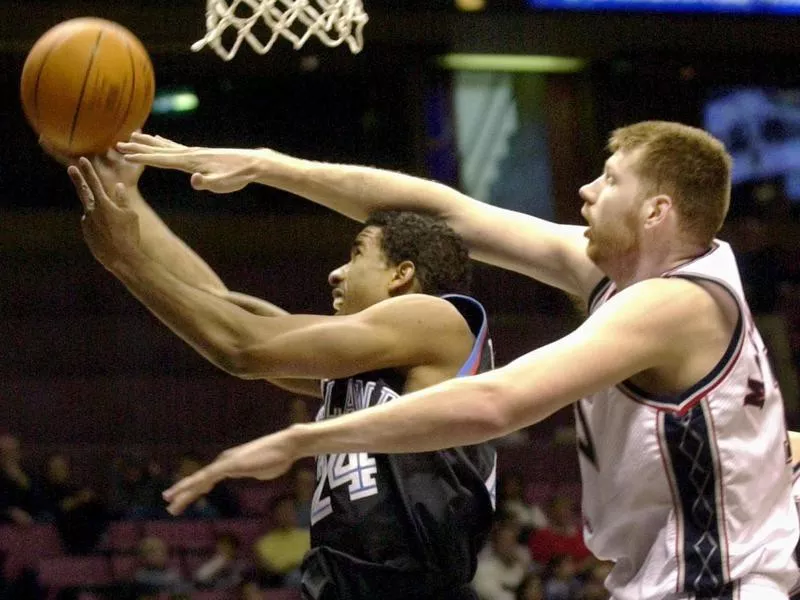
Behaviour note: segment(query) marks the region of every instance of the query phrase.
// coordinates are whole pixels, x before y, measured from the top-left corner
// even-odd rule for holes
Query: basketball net
[[[266,54],[279,37],[287,38],[297,50],[301,48],[311,36],[315,36],[327,46],[334,47],[346,42],[353,54],[360,52],[363,46],[362,30],[368,19],[360,0],[207,0],[206,21],[207,34],[191,46],[192,51],[198,51],[209,45],[220,57],[227,61],[234,57],[245,40],[258,54]],[[222,36],[230,27],[236,32],[236,38],[228,49],[223,45]]]

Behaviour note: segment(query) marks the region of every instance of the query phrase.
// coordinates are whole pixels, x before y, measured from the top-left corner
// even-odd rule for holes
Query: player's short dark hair
[[[415,266],[417,279],[423,294],[440,295],[448,293],[468,293],[471,279],[471,266],[467,248],[463,239],[440,218],[429,215],[407,211],[377,211],[370,214],[364,225],[381,228],[381,247],[390,264],[397,265],[404,261],[411,261]]]

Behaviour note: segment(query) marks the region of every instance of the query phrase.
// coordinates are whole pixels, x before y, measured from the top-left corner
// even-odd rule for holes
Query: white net
[[[191,46],[193,52],[209,46],[226,61],[234,57],[245,40],[258,54],[266,54],[280,37],[288,39],[296,50],[300,48],[314,35],[329,47],[339,46],[345,41],[353,53],[359,53],[363,46],[362,30],[368,19],[360,0],[207,0],[206,21],[207,34]],[[235,32],[236,38],[226,46],[221,38],[229,28]]]

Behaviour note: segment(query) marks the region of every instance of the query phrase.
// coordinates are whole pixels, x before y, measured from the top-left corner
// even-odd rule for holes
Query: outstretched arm
[[[128,208],[127,190],[120,184],[115,187],[113,200],[105,190],[88,161],[81,159],[79,168],[71,165],[68,170],[86,211],[82,221],[84,237],[94,256],[125,285],[159,319],[212,363],[230,373],[243,378],[338,378],[376,369],[413,367],[422,365],[451,368],[456,359],[465,360],[472,342],[472,334],[457,310],[448,302],[436,297],[414,294],[386,300],[356,314],[344,316],[293,315],[261,317],[214,293],[187,284],[143,252],[139,246],[139,227],[137,214]],[[465,351],[463,356],[454,357],[452,350],[455,338]],[[408,320],[409,310],[416,318]]]
[[[584,227],[559,225],[528,215],[495,207],[473,199],[445,185],[405,174],[361,166],[333,164],[303,160],[268,149],[245,150],[186,147],[158,137],[135,133],[130,142],[117,144],[129,161],[164,168],[178,169],[192,174],[193,187],[222,193],[236,190],[255,182],[281,189],[323,205],[361,222],[374,210],[411,210],[436,214],[444,218],[466,241],[473,257],[484,262],[522,273],[581,297],[587,297],[602,275],[585,254],[586,241],[583,236]]]
[[[226,291],[225,285],[209,265],[172,231],[141,195],[138,185],[144,166],[126,161],[118,152],[111,150],[104,155],[93,156],[90,162],[97,176],[106,189],[113,189],[116,184],[121,183],[127,190],[128,208],[137,214],[140,225],[140,246],[143,252],[153,260],[161,263],[176,276],[190,285],[207,288],[211,290]],[[40,144],[45,152],[60,163],[66,166],[74,162],[74,159],[62,154],[54,148],[44,139],[40,139]]]
[[[223,478],[234,477],[276,478],[286,472],[294,461],[305,456],[355,452],[398,453],[423,452],[484,442],[537,422],[582,397],[615,384],[649,368],[683,360],[685,349],[676,346],[708,335],[705,323],[695,318],[698,311],[706,310],[713,300],[691,283],[654,279],[630,287],[605,304],[574,332],[551,344],[538,349],[498,369],[475,376],[453,379],[402,397],[387,404],[316,423],[295,426],[226,451],[217,460],[164,492],[172,513],[177,513]]]
[[[229,290],[214,271],[191,247],[178,237],[144,199],[139,190],[138,183],[144,166],[129,163],[113,150],[103,156],[92,157],[91,164],[99,181],[105,189],[112,189],[120,182],[126,189],[127,208],[136,214],[139,224],[139,246],[144,255],[162,266],[174,276],[189,286],[206,290],[255,314],[266,316],[280,316],[288,314],[285,310],[269,302]],[[268,382],[291,392],[319,398],[321,394],[318,381],[302,379],[283,379],[269,378]],[[43,148],[60,162],[67,164],[71,161],[43,142]]]

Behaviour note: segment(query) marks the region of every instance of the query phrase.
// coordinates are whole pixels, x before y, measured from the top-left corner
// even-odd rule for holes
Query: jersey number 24
[[[378,490],[376,481],[377,469],[375,459],[364,452],[358,453],[323,455],[317,456],[317,485],[311,501],[311,524],[313,525],[329,515],[333,512],[330,495],[332,491],[340,486],[347,485],[350,502],[377,494]],[[322,495],[327,487],[328,495]]]

